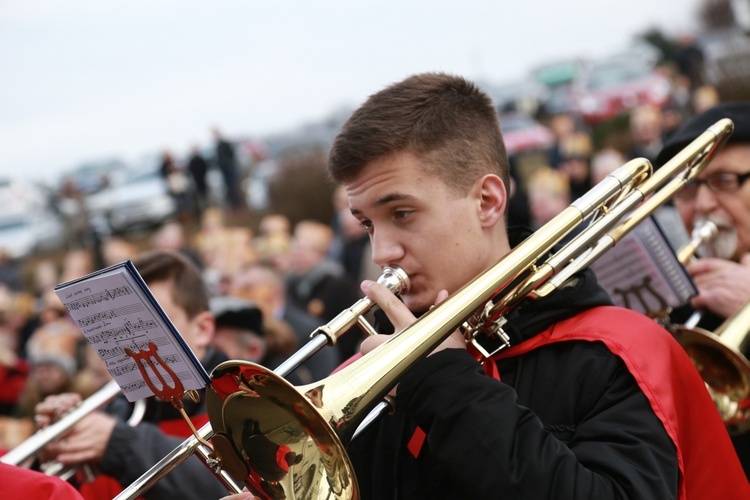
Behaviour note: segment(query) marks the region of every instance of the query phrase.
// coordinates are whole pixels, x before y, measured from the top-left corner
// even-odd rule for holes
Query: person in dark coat
[[[226,139],[218,128],[214,128],[213,132],[215,143],[215,160],[224,181],[226,197],[226,201],[231,209],[237,209],[243,206],[240,185],[240,173],[234,145]]]
[[[207,176],[208,172],[208,163],[198,147],[193,146],[187,165],[187,169],[193,181],[195,198],[194,202],[194,206],[199,217],[208,205],[209,199]]]

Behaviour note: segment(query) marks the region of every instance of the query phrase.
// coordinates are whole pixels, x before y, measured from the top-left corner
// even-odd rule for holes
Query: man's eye
[[[720,189],[729,189],[734,188],[737,183],[736,177],[732,175],[717,175],[713,180],[713,184]]]
[[[369,231],[372,227],[372,222],[369,220],[360,220],[360,225],[364,230]]]
[[[405,210],[400,210],[402,211],[398,211],[394,212],[394,218],[397,220],[403,220],[409,217],[409,216],[414,212]]]

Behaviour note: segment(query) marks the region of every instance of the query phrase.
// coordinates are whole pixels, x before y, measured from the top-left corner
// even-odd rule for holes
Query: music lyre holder
[[[198,441],[213,451],[213,446],[199,435],[193,423],[185,411],[182,399],[187,395],[196,405],[200,400],[200,396],[196,390],[185,391],[181,381],[165,361],[159,355],[157,346],[149,340],[147,349],[141,349],[136,352],[129,348],[124,348],[125,354],[134,360],[143,379],[155,396],[163,401],[171,404],[181,415]],[[149,367],[162,387],[158,388],[148,373]],[[162,373],[157,367],[157,364],[171,379],[171,384],[167,383]]]

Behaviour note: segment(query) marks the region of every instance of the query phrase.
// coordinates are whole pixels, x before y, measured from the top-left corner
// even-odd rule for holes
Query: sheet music
[[[58,286],[54,290],[103,362],[130,402],[154,395],[146,383],[134,359],[126,355],[125,348],[136,352],[148,349],[149,341],[156,345],[158,354],[180,380],[185,390],[200,389],[207,386],[209,378],[195,356],[158,305],[133,266],[128,262],[104,270]],[[148,366],[146,372],[158,389],[162,384]],[[160,368],[161,375],[169,385],[173,385],[169,374]]]
[[[697,292],[689,275],[679,263],[673,250],[668,243],[657,222],[650,218],[640,224],[613,248],[609,250],[591,265],[600,283],[608,292],[613,302],[617,305],[641,312],[651,316],[658,316],[673,308],[683,305]]]

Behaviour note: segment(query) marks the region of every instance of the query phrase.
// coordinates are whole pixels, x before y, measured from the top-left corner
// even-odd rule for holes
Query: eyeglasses
[[[687,199],[694,198],[700,185],[704,184],[715,193],[727,193],[736,191],[740,189],[745,181],[750,178],[750,172],[741,174],[730,172],[717,172],[707,176],[705,179],[696,179],[687,184],[683,189],[676,194],[676,198]]]

